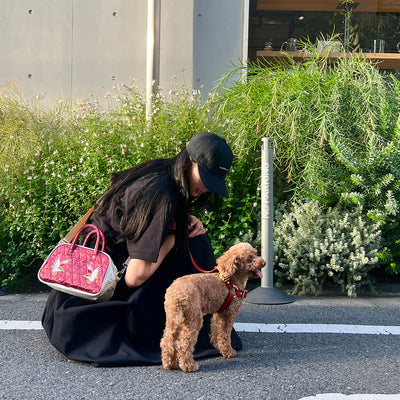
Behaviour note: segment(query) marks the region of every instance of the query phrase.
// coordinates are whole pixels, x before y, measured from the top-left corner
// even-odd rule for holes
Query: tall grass
[[[334,67],[330,67],[326,53],[323,57],[316,49],[308,49],[309,55],[304,64],[291,63],[268,65],[261,63],[247,66],[248,79],[237,83],[234,87],[221,94],[215,117],[226,120],[224,129],[234,145],[237,152],[245,157],[252,154],[260,148],[261,138],[267,136],[274,138],[275,144],[275,160],[278,173],[284,176],[286,181],[295,183],[291,187],[293,194],[312,194],[321,201],[329,202],[338,200],[332,196],[332,184],[342,186],[342,182],[336,179],[332,182],[327,175],[324,179],[315,180],[316,176],[320,177],[319,171],[334,169],[337,175],[342,169],[333,161],[334,153],[331,148],[343,147],[354,157],[362,157],[371,141],[381,142],[389,138],[397,122],[398,110],[398,98],[393,81],[389,81],[372,65],[368,61],[356,57],[339,59]]]
[[[399,223],[400,197],[400,145],[399,140],[400,82],[392,76],[382,73],[363,56],[341,57],[332,65],[328,52],[323,53],[309,43],[304,43],[305,63],[299,64],[290,58],[284,63],[267,64],[262,62],[247,66],[248,79],[237,82],[233,88],[220,93],[214,117],[225,119],[224,129],[236,151],[250,163],[258,154],[262,136],[273,137],[275,144],[275,191],[277,199],[316,199],[321,205],[352,204],[364,207],[365,214],[381,225],[385,231],[386,245],[397,254],[396,242],[400,235]],[[254,173],[251,178],[253,185],[257,185],[258,174]],[[400,258],[395,267],[400,272]]]

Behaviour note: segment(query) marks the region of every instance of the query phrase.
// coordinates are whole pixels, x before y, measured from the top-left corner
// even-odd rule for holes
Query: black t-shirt
[[[114,196],[110,206],[106,214],[102,216],[92,215],[90,219],[90,223],[94,224],[104,233],[107,243],[106,251],[111,257],[117,266],[122,265],[128,257],[136,259],[140,259],[153,262],[157,262],[160,248],[167,234],[175,213],[178,207],[178,189],[171,185],[163,195],[167,197],[171,204],[169,215],[163,216],[161,210],[156,210],[147,228],[139,239],[135,241],[125,238],[122,233],[120,227],[120,221],[122,216],[126,213],[134,195],[139,191],[143,190],[153,178],[151,177],[145,177],[136,181],[127,188],[122,197]]]

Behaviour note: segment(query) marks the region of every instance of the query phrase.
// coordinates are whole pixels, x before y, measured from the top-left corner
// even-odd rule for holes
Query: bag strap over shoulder
[[[67,234],[65,237],[60,240],[59,244],[66,243],[71,243],[74,238],[79,231],[86,223],[86,222],[92,213],[94,209],[94,205],[88,211],[75,225]]]

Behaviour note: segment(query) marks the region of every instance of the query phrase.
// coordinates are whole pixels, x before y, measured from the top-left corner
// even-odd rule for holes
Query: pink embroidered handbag
[[[57,290],[83,298],[95,301],[104,301],[108,300],[112,297],[117,283],[121,278],[124,271],[118,271],[109,255],[104,252],[106,241],[103,233],[94,225],[89,224],[82,227],[76,234],[71,244],[68,243],[60,244],[54,248],[41,267],[38,273],[38,279],[43,283]],[[78,245],[77,242],[81,233],[88,228],[92,229],[86,237],[83,245]],[[94,248],[86,247],[88,240],[92,235],[96,235],[96,242]],[[102,244],[99,251],[100,240]]]

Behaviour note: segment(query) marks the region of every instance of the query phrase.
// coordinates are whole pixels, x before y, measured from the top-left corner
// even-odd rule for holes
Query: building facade
[[[298,50],[300,40],[318,41],[334,33],[342,44],[347,40],[348,51],[382,55],[377,58],[386,62],[390,69],[400,69],[400,0],[169,0],[0,0],[0,89],[14,83],[21,88],[27,99],[38,96],[50,103],[61,97],[70,97],[75,100],[83,100],[91,96],[102,97],[117,85],[135,86],[145,92],[154,81],[166,90],[183,83],[190,89],[202,90],[204,96],[212,90],[218,80],[235,66],[267,56],[276,57],[281,50]]]
[[[26,98],[41,96],[45,102],[51,102],[58,98],[67,96],[77,100],[87,98],[91,95],[101,97],[116,85],[134,85],[141,90],[146,91],[146,77],[156,81],[163,88],[184,84],[189,88],[201,90],[205,93],[211,91],[215,82],[235,64],[247,59],[248,0],[46,0],[0,0],[0,86],[6,87],[12,82],[21,88]],[[149,16],[149,7],[153,13]]]

